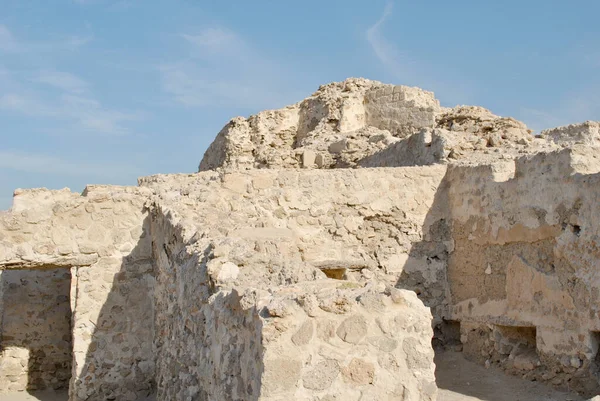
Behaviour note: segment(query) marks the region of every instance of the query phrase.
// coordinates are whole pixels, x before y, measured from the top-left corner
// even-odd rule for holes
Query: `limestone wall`
[[[599,390],[600,326],[598,261],[600,168],[598,123],[590,122],[550,130],[533,139],[524,123],[495,115],[480,107],[442,108],[430,91],[359,79],[321,86],[312,96],[294,105],[230,120],[207,150],[196,174],[164,175],[141,178],[138,187],[90,186],[80,195],[69,191],[17,190],[12,211],[0,214],[0,268],[4,282],[0,289],[0,386],[12,390],[64,386],[71,369],[70,400],[139,400],[157,391],[159,399],[298,400],[434,399],[431,344],[433,318],[434,343],[463,343],[466,355],[519,374],[588,392]],[[407,289],[415,292],[431,313]]]
[[[415,88],[403,86],[385,85],[367,92],[364,101],[364,112],[366,116],[366,125],[368,125],[387,130],[399,138],[407,137],[418,132],[421,128],[434,127],[436,115],[440,110],[439,102],[435,98],[433,92],[424,91],[419,88]]]
[[[345,349],[346,358],[327,356],[327,366],[338,372],[327,386],[307,384],[312,371],[321,369],[324,356],[318,351],[304,362],[293,386],[299,397],[321,396],[350,384],[347,397],[406,394],[411,400],[434,395],[430,347],[431,317],[422,309],[417,319],[384,296],[373,305],[357,303],[350,294],[376,277],[382,286],[377,293],[396,285],[416,288],[426,301],[443,308],[446,289],[442,273],[447,250],[438,240],[442,210],[431,209],[446,167],[436,166],[419,168],[389,169],[383,178],[377,170],[346,170],[337,172],[261,171],[149,177],[140,181],[143,188],[89,187],[82,196],[66,192],[34,191],[18,193],[12,213],[2,216],[3,269],[71,268],[74,352],[71,400],[138,399],[152,392],[155,380],[160,399],[185,399],[193,396],[223,399],[279,399],[270,389],[279,370],[269,365],[273,350],[266,339],[273,339],[272,330],[290,320],[264,308],[265,290],[323,280],[337,288],[348,308],[341,311],[323,305],[320,316],[310,316],[317,328],[321,319],[338,327],[357,313],[366,319],[369,335],[359,343],[333,341],[333,348]],[[399,314],[376,322],[370,312],[390,307],[388,312],[405,314],[411,325],[386,328]],[[383,352],[370,339],[379,335],[406,344]],[[329,340],[315,337],[314,350],[324,348]],[[301,300],[291,309],[300,314]],[[145,205],[153,212],[146,218]],[[327,280],[326,275],[346,280]],[[364,367],[370,374],[360,376]]]
[[[10,275],[12,270],[27,271],[34,276],[42,275],[36,269],[71,269],[70,299],[73,316],[68,318],[72,325],[72,373],[70,391],[72,400],[134,399],[150,394],[154,380],[154,356],[152,351],[153,279],[150,238],[144,225],[145,215],[144,204],[148,196],[148,190],[134,188],[101,186],[87,188],[82,196],[67,191],[30,190],[16,192],[13,207],[10,213],[2,215],[0,221],[0,269],[13,269],[4,273]],[[19,318],[25,321],[27,314],[35,312],[35,302],[27,313]],[[27,352],[23,352],[21,364],[28,365],[25,359]],[[34,372],[29,372],[29,382],[35,378]],[[11,306],[4,303],[4,312]],[[35,350],[32,345],[28,352]]]
[[[431,314],[412,292],[393,289],[386,295],[372,285],[365,287],[355,282],[326,279],[313,267],[312,277],[299,277],[270,265],[279,261],[277,247],[264,251],[259,261],[247,255],[257,246],[267,247],[277,241],[262,236],[259,229],[253,239],[229,238],[219,241],[196,253],[197,244],[174,214],[162,213],[159,206],[151,224],[157,262],[156,305],[157,395],[160,400],[211,399],[244,400],[312,400],[316,398],[328,400],[398,399],[411,400],[434,400],[437,389],[433,373]],[[249,281],[250,277],[258,272],[246,271],[244,263],[262,274],[263,281]]]
[[[190,235],[196,235],[199,253],[219,240],[220,256],[210,267],[215,273],[228,263],[241,266],[231,282],[237,285],[248,284],[265,287],[309,279],[315,267],[329,274],[339,273],[347,280],[363,283],[375,278],[388,284],[416,290],[427,305],[431,305],[437,318],[442,315],[446,297],[445,264],[450,243],[445,241],[445,203],[435,197],[445,171],[444,165],[395,169],[370,169],[325,171],[271,170],[255,170],[227,174],[207,172],[196,175],[154,176],[142,179],[141,185],[154,189],[158,195],[157,202],[164,206],[163,213],[171,213]],[[256,266],[269,265],[269,274]]]
[[[499,364],[512,371],[589,392],[596,391],[600,386],[598,380],[592,378],[597,370],[596,360],[600,327],[598,302],[600,279],[597,264],[600,256],[597,249],[600,211],[598,207],[600,175],[590,173],[590,164],[581,164],[581,158],[593,160],[597,151],[591,148],[586,150],[566,149],[562,151],[523,158],[517,161],[513,178],[498,180],[491,166],[450,168],[445,180],[450,182],[449,196],[454,252],[449,256],[448,273],[452,305],[451,316],[460,321],[465,351],[478,360]],[[586,174],[578,173],[581,168]]]
[[[262,364],[260,337],[261,324],[256,310],[241,305],[238,292],[222,292],[215,289],[209,280],[206,263],[209,256],[186,251],[184,240],[176,225],[170,225],[168,219],[163,216],[153,218],[152,231],[155,236],[154,248],[157,261],[155,335],[157,396],[159,400],[186,400],[190,399],[207,400],[257,400],[261,390],[260,383]]]
[[[287,397],[310,400],[317,396],[333,399],[374,399],[402,397],[409,399],[431,399],[435,395],[431,347],[431,315],[416,298],[409,301],[399,294],[398,305],[380,292],[399,283],[420,288],[424,297],[441,308],[445,294],[445,284],[432,271],[442,274],[445,249],[439,247],[434,237],[440,224],[430,207],[445,167],[389,169],[384,179],[376,170],[312,171],[253,171],[229,174],[209,172],[195,175],[151,176],[139,182],[155,191],[151,224],[154,257],[157,262],[155,337],[157,356],[158,399],[188,399],[277,400]],[[309,321],[314,327],[341,333],[298,339],[299,323]],[[364,286],[377,275],[383,287],[357,303]],[[344,341],[344,327],[358,321],[353,340]],[[325,282],[325,293],[319,293],[311,285]],[[341,279],[327,281],[326,274]],[[397,207],[398,203],[405,205],[401,212]]]

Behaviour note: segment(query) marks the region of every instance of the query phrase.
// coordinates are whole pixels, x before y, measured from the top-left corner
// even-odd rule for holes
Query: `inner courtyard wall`
[[[516,159],[513,177],[498,179],[491,166],[467,167],[450,167],[445,180],[450,181],[449,196],[454,251],[450,254],[447,273],[451,297],[450,320],[460,321],[464,351],[473,359],[499,365],[511,372],[591,394],[600,391],[596,361],[600,325],[598,300],[600,286],[599,255],[597,242],[600,226],[599,192],[600,174],[596,173],[593,164],[581,163],[582,159],[592,161],[597,157],[596,150],[565,150]],[[530,335],[509,335],[517,332],[533,334],[534,344]]]

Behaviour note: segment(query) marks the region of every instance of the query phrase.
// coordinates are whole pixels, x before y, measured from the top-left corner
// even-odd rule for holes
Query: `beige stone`
[[[355,315],[346,319],[342,323],[338,328],[336,332],[339,337],[344,341],[350,343],[355,344],[359,343],[362,339],[367,333],[367,325],[366,321],[364,317],[360,315]]]
[[[82,194],[42,189],[16,190],[12,210],[0,213],[1,328],[0,389],[23,390],[37,386],[69,387],[70,401],[133,400],[156,394],[158,400],[206,399],[264,401],[334,399],[396,399],[434,401],[436,396],[432,340],[438,345],[462,350],[470,358],[540,381],[563,384],[589,395],[600,389],[594,378],[600,337],[600,277],[598,273],[600,154],[595,121],[550,130],[535,138],[523,123],[474,106],[441,107],[432,92],[360,79],[328,84],[298,104],[230,121],[207,150],[196,173],[140,177],[138,187],[88,186]]]
[[[364,385],[373,384],[374,379],[375,375],[375,369],[374,365],[363,360],[355,358],[350,363],[347,367],[343,368],[342,373],[349,382],[355,385],[361,386]]]

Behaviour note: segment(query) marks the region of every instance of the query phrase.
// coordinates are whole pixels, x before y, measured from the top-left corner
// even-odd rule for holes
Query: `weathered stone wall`
[[[297,380],[293,386],[303,397],[342,387],[350,380],[349,397],[405,394],[408,400],[435,394],[430,351],[430,315],[419,312],[418,330],[409,316],[410,326],[401,326],[395,304],[384,296],[376,306],[357,303],[348,294],[377,276],[384,287],[400,283],[421,288],[422,295],[433,304],[443,305],[446,284],[434,274],[443,274],[440,262],[432,275],[433,253],[446,254],[435,245],[413,249],[413,244],[432,243],[430,226],[437,226],[438,215],[430,209],[446,167],[390,169],[384,179],[374,170],[348,170],[336,172],[264,171],[152,177],[141,180],[142,188],[89,187],[82,197],[65,191],[28,191],[17,194],[13,211],[2,218],[2,267],[12,269],[38,269],[44,266],[71,267],[74,345],[73,375],[70,391],[72,400],[137,399],[150,394],[156,376],[159,398],[215,397],[219,399],[257,399],[268,396],[277,369],[264,365],[272,353],[267,343],[280,316],[267,314],[264,303],[251,295],[281,286],[325,280],[337,287],[349,310],[337,311],[322,307],[323,317],[312,317],[316,328],[322,318],[341,327],[351,310],[367,318],[369,335],[359,344],[351,344],[353,359],[335,359],[340,374],[322,389]],[[386,335],[401,344],[383,353],[368,338]],[[321,367],[323,355],[305,361],[300,378]],[[377,323],[369,313],[388,304],[390,316]],[[146,218],[144,206],[151,197],[152,218]],[[333,272],[350,283],[325,279]],[[328,340],[315,340],[315,349],[322,349]],[[367,366],[367,378],[353,376]],[[395,329],[377,327],[396,323]],[[323,192],[310,191],[316,184]],[[155,289],[153,260],[157,276]]]
[[[590,392],[598,390],[600,331],[598,254],[600,161],[598,123],[590,122],[547,131],[535,139],[524,124],[469,105],[443,109],[429,91],[358,79],[321,86],[315,94],[296,105],[230,121],[204,155],[199,174],[151,176],[139,180],[140,188],[91,186],[81,196],[67,191],[17,191],[12,212],[0,214],[0,270],[29,271],[36,277],[70,268],[73,350],[70,400],[137,400],[157,390],[159,399],[298,400],[432,399],[435,393],[431,356],[431,315],[421,304],[403,289],[413,290],[432,311],[435,339],[449,344],[461,339],[468,356],[530,377]],[[41,387],[49,373],[27,368],[32,344],[3,353],[0,363],[15,364],[12,376],[0,374],[0,380],[11,380],[10,388]],[[13,312],[33,313],[43,306],[37,301],[17,304],[10,295],[0,308],[7,317],[1,332],[10,334]]]
[[[12,211],[0,217],[0,269],[27,269],[72,268],[70,298],[72,309],[73,357],[70,391],[72,400],[134,399],[150,394],[154,380],[154,355],[152,351],[153,281],[153,270],[150,240],[145,223],[144,203],[148,197],[147,189],[103,186],[87,188],[83,196],[67,191],[32,190],[16,192]]]
[[[244,400],[256,399],[260,393],[260,377],[262,364],[260,338],[260,320],[255,311],[247,310],[240,305],[240,298],[236,292],[219,292],[211,283],[207,269],[207,260],[212,253],[210,247],[204,252],[194,253],[193,244],[186,245],[190,239],[171,214],[164,215],[159,207],[153,214],[151,227],[156,267],[155,303],[156,307],[155,321],[156,379],[159,400],[215,399]]]
[[[386,295],[373,288],[346,281],[322,279],[315,281],[321,274],[313,268],[312,280],[307,277],[298,282],[298,278],[270,264],[280,262],[276,246],[262,254],[263,260],[236,259],[232,252],[240,257],[258,245],[264,247],[276,242],[257,233],[253,239],[228,238],[200,253],[191,252],[198,245],[193,240],[185,246],[186,231],[174,215],[166,216],[158,211],[153,217],[152,232],[156,239],[154,248],[158,262],[156,292],[156,334],[158,399],[175,399],[279,400],[283,399],[308,400],[318,399],[336,400],[383,399],[434,400],[437,391],[433,371],[431,314],[411,291],[393,289]],[[246,270],[243,261],[262,274],[264,281],[253,281],[261,288],[247,287],[256,271]],[[291,282],[296,284],[283,287],[277,286]]]
[[[532,153],[558,146],[555,141],[533,137],[525,124],[514,119],[498,116],[481,107],[471,106],[459,106],[450,109],[441,107],[433,93],[418,88],[385,84],[360,78],[349,79],[321,86],[313,95],[298,103],[281,109],[264,111],[247,118],[235,117],[220,132],[205,153],[199,166],[200,172],[222,168],[229,170],[299,168],[315,168],[390,167],[419,165],[460,160],[479,164],[504,157],[511,159],[524,153]]]
[[[440,111],[439,101],[435,99],[433,92],[428,92],[419,88],[402,86],[382,85],[381,87],[373,88],[366,93],[364,99],[364,113],[366,117],[366,125],[373,126],[383,130],[387,130],[395,136],[401,138],[407,137],[418,132],[421,128],[434,127],[436,116]]]
[[[569,146],[573,144],[584,144],[590,146],[598,146],[600,143],[600,121],[586,121],[586,122],[553,128],[541,132],[541,136],[556,143],[566,146]]]
[[[444,305],[445,282],[434,275],[443,273],[443,262],[432,259],[431,251],[446,255],[432,240],[428,225],[439,226],[430,206],[446,168],[439,166],[423,168],[389,169],[384,179],[375,170],[313,171],[309,172],[257,170],[230,174],[209,172],[195,175],[151,176],[139,182],[155,190],[151,227],[154,257],[157,262],[155,338],[157,354],[157,383],[159,399],[187,399],[278,400],[285,396],[308,400],[315,396],[348,399],[387,397],[413,399],[432,399],[435,393],[431,347],[431,316],[418,300],[400,300],[398,306],[386,296],[372,294],[357,303],[362,287],[377,275],[383,288],[396,286],[404,273],[407,285],[416,286],[438,306]],[[355,342],[325,335],[299,340],[293,334],[296,323],[310,320],[315,327],[328,327],[343,334],[346,320],[359,320]],[[333,272],[345,280],[324,280],[330,288],[319,295],[309,285]],[[281,352],[294,355],[290,365],[282,361]],[[321,383],[320,370],[327,369],[325,381]],[[403,211],[397,210],[396,203],[404,204]]]
[[[492,166],[449,168],[445,181],[450,182],[449,197],[454,250],[449,259],[448,274],[451,296],[451,319],[460,320],[465,351],[476,359],[499,364],[508,369],[535,378],[589,392],[598,391],[600,383],[595,375],[597,371],[598,333],[600,329],[600,311],[597,300],[600,293],[600,277],[597,266],[600,255],[597,248],[600,210],[598,206],[600,175],[590,174],[593,164],[581,164],[581,158],[592,160],[598,156],[597,149],[571,149],[528,157],[517,160],[513,179],[495,181]]]
[[[156,190],[159,204],[169,205],[168,213],[178,216],[177,221],[198,238],[195,245],[200,253],[218,240],[222,256],[210,268],[216,272],[229,262],[246,267],[238,277],[229,280],[236,285],[268,286],[308,279],[315,267],[329,274],[340,273],[346,280],[362,283],[375,279],[388,284],[416,290],[427,305],[433,307],[436,320],[442,316],[446,297],[445,262],[451,243],[444,241],[446,205],[435,197],[446,168],[440,165],[394,169],[370,169],[325,171],[271,170],[254,170],[232,173],[207,172],[196,175],[153,176],[142,179],[140,184]],[[269,275],[256,266],[269,265]]]
[[[0,273],[0,392],[11,391],[57,389],[68,389],[71,372],[72,355],[70,298],[71,278],[70,270],[63,268],[40,270],[8,270]]]

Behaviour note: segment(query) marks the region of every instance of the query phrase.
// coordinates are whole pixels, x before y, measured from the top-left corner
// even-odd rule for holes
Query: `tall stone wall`
[[[207,261],[211,252],[210,247],[203,252],[195,253],[189,238],[173,216],[164,214],[158,207],[153,214],[151,228],[156,267],[155,303],[156,307],[154,347],[156,351],[156,368],[157,396],[159,400],[212,399],[245,400],[257,399],[260,392],[260,379],[262,360],[260,353],[260,320],[255,311],[245,309],[240,304],[240,297],[234,292],[220,292],[215,289],[207,270]]]

